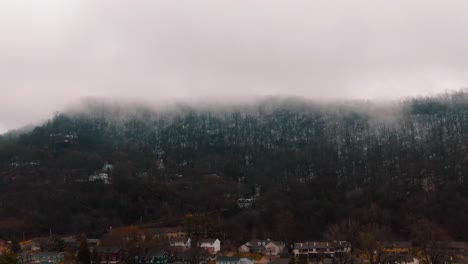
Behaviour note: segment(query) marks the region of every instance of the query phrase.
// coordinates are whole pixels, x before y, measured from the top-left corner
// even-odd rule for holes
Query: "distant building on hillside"
[[[88,181],[91,182],[97,181],[101,181],[105,184],[110,184],[110,182],[109,175],[106,173],[100,173],[98,174],[94,174],[90,176]]]
[[[170,238],[169,241],[169,246],[180,250],[185,251],[191,248],[191,239],[189,238],[178,237],[176,238]]]
[[[314,257],[315,256],[333,256],[336,254],[350,253],[351,249],[351,244],[346,241],[336,241],[332,242],[326,241],[309,241],[307,242],[303,242],[295,243],[293,251],[295,257],[302,256]]]
[[[150,250],[147,254],[141,255],[135,257],[135,263],[138,264],[167,264],[169,260],[169,254],[167,251],[161,250]]]
[[[221,256],[216,259],[216,264],[254,264],[254,260],[253,260],[249,258],[240,257],[228,256]]]
[[[100,170],[103,172],[107,172],[108,173],[112,172],[113,168],[113,165],[109,163],[106,163],[102,166],[104,167]]]
[[[257,253],[265,255],[275,256],[281,254],[283,251],[285,247],[285,243],[280,241],[273,241],[269,239],[265,240],[262,240],[254,239],[242,245],[238,248],[239,252],[244,253]]]
[[[237,201],[238,207],[241,208],[250,208],[254,205],[255,201],[255,198],[239,198]]]
[[[40,252],[36,253],[25,253],[21,254],[20,259],[22,263],[41,264],[55,264],[63,262],[64,258],[64,252]]]
[[[220,241],[219,239],[212,239],[208,238],[206,239],[201,239],[198,244],[199,247],[204,249],[208,251],[211,254],[215,254],[219,252],[221,248]]]
[[[175,238],[183,238],[187,235],[184,231],[182,227],[161,227],[157,228],[149,228],[145,229],[146,233],[153,238],[170,238],[168,239]]]
[[[121,261],[122,259],[122,249],[119,247],[100,247],[98,250],[99,259],[101,264],[115,264]]]

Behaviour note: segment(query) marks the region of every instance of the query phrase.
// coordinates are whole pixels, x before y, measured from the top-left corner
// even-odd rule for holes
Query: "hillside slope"
[[[94,107],[89,111],[58,114],[45,124],[17,137],[0,138],[0,236],[15,237],[25,232],[30,235],[48,232],[50,228],[59,233],[82,232],[98,233],[113,225],[155,221],[165,225],[178,224],[186,213],[207,213],[219,222],[217,231],[234,240],[249,239],[254,229],[257,235],[287,240],[319,237],[329,224],[351,219],[363,223],[375,222],[389,226],[402,238],[408,235],[408,227],[414,219],[425,217],[444,228],[456,239],[468,239],[468,213],[464,209],[468,207],[468,102],[466,94],[459,93],[447,96],[413,99],[390,106],[381,106],[358,102],[341,105],[323,105],[291,100],[264,101],[254,106],[225,109],[186,107],[160,112],[147,107],[131,108],[108,106]],[[114,165],[108,172],[110,184],[89,180],[90,175],[100,174],[105,163]],[[239,197],[252,197],[257,190],[258,195],[254,208],[241,210],[236,202]]]

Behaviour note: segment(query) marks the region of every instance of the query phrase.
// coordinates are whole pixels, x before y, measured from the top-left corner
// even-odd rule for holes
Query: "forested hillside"
[[[9,237],[30,236],[51,231],[61,234],[76,232],[99,233],[112,226],[134,223],[156,222],[162,225],[177,225],[188,214],[205,214],[212,221],[210,233],[236,241],[258,236],[286,240],[320,238],[328,225],[345,221],[379,224],[390,227],[397,237],[407,238],[414,221],[424,218],[446,230],[453,239],[468,239],[468,101],[468,94],[461,93],[427,98],[417,98],[383,106],[366,102],[349,102],[345,104],[320,104],[294,100],[271,100],[248,106],[223,109],[186,106],[163,111],[154,110],[150,107],[118,106],[90,106],[88,110],[58,114],[45,124],[25,134],[0,137],[0,236]],[[90,175],[100,172],[105,163],[114,165],[109,173],[110,184],[88,180]],[[253,208],[239,209],[236,199],[251,197],[257,194]]]

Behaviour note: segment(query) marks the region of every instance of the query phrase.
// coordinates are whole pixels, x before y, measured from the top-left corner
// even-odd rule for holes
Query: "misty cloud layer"
[[[466,14],[468,3],[464,1],[279,1],[195,1],[51,0],[16,0],[0,2],[0,132],[50,117],[54,111],[61,110],[85,97],[111,98],[115,100],[142,101],[155,104],[174,100],[230,102],[268,96],[292,96],[316,99],[373,99],[394,99],[406,96],[424,95],[462,88],[468,84],[468,18]]]

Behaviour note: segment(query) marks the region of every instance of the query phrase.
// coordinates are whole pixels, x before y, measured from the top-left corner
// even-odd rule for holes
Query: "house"
[[[110,182],[109,175],[106,173],[101,173],[97,174],[94,174],[89,177],[88,181],[91,182],[97,181],[101,181],[105,184],[110,184]]]
[[[48,264],[56,264],[64,261],[64,252],[39,252],[37,253],[29,253],[31,254],[26,253],[21,255],[21,259],[22,263],[27,263]]]
[[[293,251],[295,257],[303,255],[307,255],[308,257],[319,256],[333,256],[336,254],[350,253],[351,249],[351,243],[344,241],[335,241],[331,242],[325,241],[326,242],[320,241],[311,241],[305,242],[295,243]]]
[[[416,258],[415,258],[411,255],[408,255],[404,256],[400,259],[399,260],[394,262],[394,263],[401,264],[418,264],[421,262]]]
[[[451,264],[452,263],[468,263],[468,242],[460,241],[438,241],[440,242],[436,242],[436,247],[441,250],[445,252],[447,255],[448,260],[446,262]]]
[[[411,253],[412,249],[412,243],[409,241],[393,241],[391,242],[384,242],[384,252],[388,253],[399,254],[403,254],[407,255]]]
[[[22,241],[23,242],[19,242],[20,247],[23,252],[28,251],[30,251],[37,252],[41,250],[41,245],[45,245],[48,241],[48,238],[34,238],[34,239]]]
[[[238,249],[238,252],[241,253],[249,253],[250,251],[250,247],[245,244],[241,245]]]
[[[20,247],[22,252],[32,250],[33,242],[33,240],[27,240],[19,242]]]
[[[264,246],[265,248],[265,254],[270,256],[274,256],[278,255],[282,253],[285,247],[285,243],[284,242],[276,241],[270,241]]]
[[[254,264],[254,260],[250,259],[251,258],[237,257],[225,256],[221,256],[216,259],[216,264]]]
[[[441,242],[437,242],[437,246],[442,249],[451,254],[464,254],[468,248],[468,243],[467,243],[463,241],[439,241]]]
[[[150,250],[146,255],[140,256],[136,256],[135,259],[135,263],[140,264],[167,264],[169,260],[169,254],[167,251],[161,250]]]
[[[98,250],[99,260],[100,258],[100,263],[105,264],[114,264],[120,262],[122,258],[122,249],[119,247],[100,247]]]
[[[254,239],[252,240],[247,242],[241,246],[238,249],[240,253],[258,253],[263,254],[265,251],[265,246],[268,242],[268,240],[262,240]]]
[[[66,246],[74,246],[76,245],[78,240],[77,239],[75,236],[68,236],[66,237],[62,237],[62,239]]]
[[[112,171],[113,169],[113,165],[109,163],[106,163],[102,166],[104,167],[100,170],[103,172],[108,172],[108,173]]]
[[[191,248],[191,240],[190,238],[176,237],[174,238],[170,238],[169,241],[169,246],[178,248],[182,250],[187,250]]]
[[[273,241],[269,239],[265,240],[260,240],[254,239],[240,246],[238,249],[240,253],[257,253],[267,255],[275,256],[281,254],[284,249],[286,243],[278,241]]]
[[[250,208],[254,205],[255,201],[255,198],[239,198],[237,201],[238,207],[241,208]]]
[[[65,237],[62,237],[62,241],[63,240],[66,247],[73,250],[77,250],[81,242],[81,241],[74,236],[69,236]],[[87,242],[89,250],[91,253],[94,252],[97,247],[98,245],[99,247],[100,240],[98,239],[87,239]]]
[[[149,228],[144,230],[150,237],[155,238],[170,238],[168,239],[175,238],[183,238],[187,236],[186,232],[184,232],[182,227],[163,227],[161,228]]]
[[[208,238],[206,239],[201,239],[198,244],[199,247],[202,248],[206,249],[209,253],[213,254],[217,254],[220,250],[221,248],[219,239],[212,239]]]
[[[145,263],[148,264],[167,264],[169,260],[169,256],[168,252],[161,250],[159,251],[151,251],[146,255],[146,259]]]
[[[96,239],[90,238],[91,239],[87,239],[87,241],[88,247],[91,253],[94,252],[99,245],[100,243],[100,239]]]

